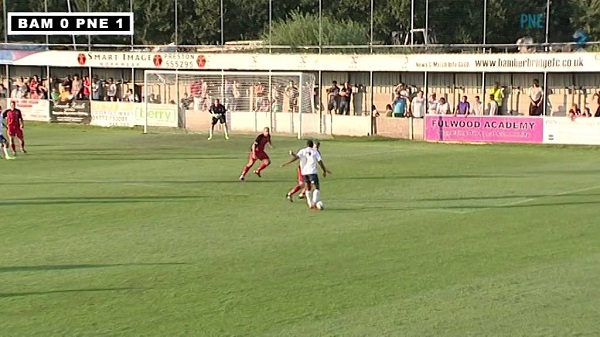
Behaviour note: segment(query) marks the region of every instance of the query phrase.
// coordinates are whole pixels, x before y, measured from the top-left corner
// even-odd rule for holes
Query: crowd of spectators
[[[299,84],[292,81],[286,83],[273,83],[270,88],[264,82],[247,83],[226,79],[224,83],[211,82],[198,79],[190,84],[189,89],[190,95],[186,92],[180,100],[180,106],[186,110],[208,110],[214,99],[220,98],[229,111],[241,110],[246,111],[298,112],[300,96]],[[38,76],[14,78],[9,89],[0,83],[0,98],[48,99],[61,102],[76,100],[139,102],[145,99],[141,95],[141,87],[114,78],[102,79],[95,75],[91,77],[74,74],[61,79],[56,77],[42,78]],[[421,118],[428,114],[457,115],[507,115],[505,89],[497,82],[487,90],[485,107],[480,96],[474,96],[471,100],[466,96],[461,96],[455,104],[451,104],[446,97],[437,97],[436,93],[431,93],[426,99],[424,92],[417,87],[401,83],[395,87],[392,100],[381,110],[374,106],[366,114],[375,117],[406,117]],[[357,94],[366,92],[362,85],[352,85],[348,81],[339,86],[336,80],[323,93],[323,106],[320,101],[318,85],[304,88],[312,92],[315,113],[322,109],[329,114],[350,115],[353,106],[362,106],[364,98]],[[544,104],[549,104],[538,80],[534,79],[531,86],[526,92],[529,103],[529,115],[538,116],[543,114]],[[567,111],[569,118],[586,117],[600,117],[600,92],[595,92],[592,99],[597,99],[598,109],[593,114],[588,105],[581,107],[574,103]],[[159,94],[149,94],[147,98],[149,103],[164,103]],[[353,114],[363,114],[358,108]],[[176,104],[172,99],[169,103]]]
[[[64,78],[49,77],[48,79],[42,79],[38,76],[17,78],[12,82],[10,98],[25,99],[48,99],[61,102],[77,100],[116,101],[141,102],[139,94],[124,81],[116,81],[112,78],[106,79],[101,79],[97,76],[90,77],[76,74],[72,75],[68,75]],[[5,98],[7,91],[3,84],[0,90],[0,94],[4,91]]]

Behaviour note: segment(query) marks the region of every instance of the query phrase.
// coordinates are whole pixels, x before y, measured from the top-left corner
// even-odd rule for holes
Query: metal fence
[[[21,36],[6,36],[6,14],[15,5],[8,0],[3,0],[4,36],[5,48],[15,48],[15,43],[21,43],[17,48],[32,48],[94,50],[126,49],[135,50],[153,49],[158,47],[175,50],[191,50],[205,52],[242,52],[250,50],[259,52],[334,53],[350,52],[355,53],[474,52],[504,52],[517,51],[519,38],[528,37],[521,41],[537,51],[570,51],[579,47],[583,37],[573,37],[578,30],[585,31],[585,27],[580,27],[564,13],[566,4],[554,4],[549,0],[532,0],[525,2],[489,0],[413,0],[401,1],[406,6],[397,8],[387,8],[388,2],[379,3],[372,0],[361,0],[354,4],[355,10],[334,19],[348,19],[363,22],[365,30],[365,43],[360,45],[347,45],[329,42],[323,28],[323,22],[335,15],[330,12],[331,5],[320,0],[308,5],[298,3],[297,12],[316,15],[318,19],[318,42],[312,45],[292,46],[273,43],[272,34],[276,18],[284,17],[290,9],[287,3],[264,0],[264,6],[251,22],[232,18],[230,13],[241,0],[218,0],[218,19],[214,19],[214,34],[205,38],[214,40],[191,41],[187,38],[196,15],[194,6],[201,6],[197,1],[168,0],[160,4],[161,13],[173,21],[161,30],[161,39],[154,34],[152,44],[148,43],[147,29],[136,22],[136,36],[110,39],[91,36],[58,37],[54,36],[41,37],[27,44]],[[57,1],[45,0],[39,6],[42,11],[106,11],[93,0],[65,0],[64,5],[56,5]],[[130,11],[140,15],[143,11],[141,1],[129,0],[117,5],[112,11]],[[251,24],[255,27],[264,27],[264,34],[249,36],[244,27]],[[578,13],[578,20],[585,20],[586,12]]]

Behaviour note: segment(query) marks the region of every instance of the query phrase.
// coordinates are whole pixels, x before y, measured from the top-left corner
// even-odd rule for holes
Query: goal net
[[[157,121],[157,115],[166,120],[165,114],[176,111],[177,119],[170,118],[168,127],[182,129],[191,132],[207,133],[211,124],[210,105],[218,100],[227,108],[227,122],[232,133],[253,133],[261,131],[265,127],[270,127],[273,133],[296,135],[300,138],[308,134],[321,134],[324,127],[315,103],[315,74],[306,73],[200,71],[172,71],[146,70],[144,74],[145,112],[146,122],[144,126],[144,132],[153,132],[166,127]],[[221,125],[217,124],[215,132],[221,131]]]

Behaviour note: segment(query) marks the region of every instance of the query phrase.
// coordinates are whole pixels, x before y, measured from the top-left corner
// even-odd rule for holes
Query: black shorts
[[[0,144],[4,144],[8,142],[8,141],[3,134],[0,134]]]
[[[211,123],[212,125],[216,125],[219,121],[220,124],[225,124],[226,122],[226,116],[224,115],[220,115],[216,116],[213,116],[212,119]]]
[[[314,185],[316,189],[320,189],[319,179],[318,174],[310,174],[308,175],[303,175],[303,182],[308,184],[309,183],[312,185]]]

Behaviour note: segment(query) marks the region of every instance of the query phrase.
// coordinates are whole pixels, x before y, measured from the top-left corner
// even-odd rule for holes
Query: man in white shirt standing
[[[496,100],[494,100],[494,95],[492,94],[490,94],[489,99],[490,100],[489,107],[488,112],[489,110],[489,115],[492,116],[499,115],[499,112],[500,108]]]
[[[433,93],[429,96],[428,103],[428,114],[437,114],[439,102],[438,101],[435,93]]]
[[[423,91],[419,91],[416,97],[412,99],[411,106],[411,111],[412,117],[417,118],[422,118],[425,116],[426,112],[426,101],[424,97],[422,96],[424,95]]]
[[[309,208],[313,209],[316,208],[316,204],[320,201],[320,186],[318,174],[318,169],[317,165],[321,167],[324,178],[331,172],[327,170],[323,162],[320,154],[318,150],[314,148],[314,143],[312,140],[308,140],[305,148],[301,149],[297,153],[293,155],[291,160],[283,164],[282,163],[282,168],[300,159],[300,168],[305,186],[305,194],[307,202]]]
[[[529,116],[539,116],[543,114],[543,93],[539,83],[539,79],[534,79],[532,87],[529,90],[530,105],[529,110]]]
[[[479,116],[483,115],[483,105],[481,101],[479,96],[475,96],[475,101],[472,106],[472,112],[470,112],[474,115]]]

